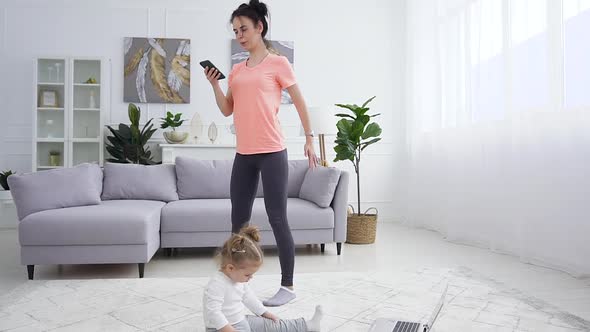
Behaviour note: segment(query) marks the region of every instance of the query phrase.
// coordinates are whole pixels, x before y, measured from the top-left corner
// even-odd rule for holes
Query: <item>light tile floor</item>
[[[468,269],[433,269],[425,268],[418,271],[397,271],[392,274],[376,272],[323,272],[298,274],[298,298],[286,306],[269,309],[282,318],[309,317],[318,303],[323,305],[325,314],[322,323],[322,331],[368,331],[370,324],[378,317],[388,317],[414,321],[426,321],[438,302],[444,289],[448,284],[448,291],[443,308],[432,332],[479,331],[534,332],[570,332],[590,330],[590,323],[544,302],[475,275]],[[177,278],[54,280],[42,280],[25,283],[0,298],[0,330],[13,331],[204,331],[201,299],[208,277],[193,278]],[[279,276],[263,275],[250,281],[257,294],[264,298],[272,295],[275,290],[273,282]]]
[[[513,297],[530,305],[528,319],[519,319],[518,328],[523,331],[540,331],[536,302],[569,320],[570,327],[582,328],[590,318],[590,280],[574,278],[562,272],[522,263],[512,256],[495,254],[488,250],[449,243],[443,240],[438,233],[393,224],[380,223],[376,243],[372,245],[344,245],[342,255],[337,257],[334,243],[327,245],[325,254],[321,254],[317,245],[297,247],[296,270],[296,287],[302,300],[306,291],[302,279],[305,274],[325,272],[360,272],[364,277],[381,276],[393,278],[404,271],[441,270],[463,274],[495,289],[515,292]],[[212,259],[213,249],[184,249],[176,257],[165,257],[160,251],[145,268],[146,281],[152,278],[195,278],[209,276],[217,267]],[[91,282],[107,279],[117,283],[118,278],[129,278],[133,283],[137,275],[137,265],[66,265],[62,266],[36,266],[35,276],[37,280],[64,280],[87,279]],[[26,279],[26,268],[19,264],[18,236],[16,230],[2,230],[0,234],[0,294],[30,283]],[[509,308],[495,308],[493,303],[485,310],[478,311],[480,303],[472,303],[469,298],[477,298],[475,294],[464,299],[465,311],[460,315],[476,319],[473,323],[485,324],[491,320],[504,322],[507,326],[515,325]],[[138,292],[135,297],[120,299],[110,297],[96,289],[90,297],[95,299],[95,305],[105,311],[119,302],[142,303],[142,292]],[[267,260],[259,273],[259,278],[274,278],[278,286],[278,278],[270,276],[280,273],[277,255],[275,249],[266,249]],[[360,287],[346,291],[360,299],[366,297],[368,301],[381,301],[385,293]],[[179,296],[183,308],[192,308],[188,305],[192,300],[190,290],[174,294],[175,289],[162,288],[158,297]],[[88,326],[117,326],[116,315],[82,320]],[[357,320],[348,322],[342,318],[347,325],[345,331],[363,330],[367,321]],[[66,296],[63,300],[65,310],[70,310],[67,316],[74,320],[86,313],[77,311],[79,307],[67,307],[68,300]],[[52,315],[36,317],[25,315],[11,317],[11,321],[31,322],[31,319],[49,319]],[[42,299],[29,304],[42,311],[47,303]],[[202,320],[194,310],[187,319],[196,323]],[[182,308],[180,313],[173,310],[160,313],[172,317],[183,314]],[[556,327],[564,319],[551,317],[550,321],[558,320]],[[6,317],[6,313],[0,313],[0,322]],[[441,319],[439,328],[446,328]],[[340,317],[333,315],[336,322]],[[177,322],[181,327],[185,323]]]

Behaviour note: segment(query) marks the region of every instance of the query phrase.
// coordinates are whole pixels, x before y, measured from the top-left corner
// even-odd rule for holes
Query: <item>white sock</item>
[[[295,292],[292,290],[286,287],[282,286],[279,290],[274,296],[269,299],[265,301],[263,301],[263,305],[268,307],[272,307],[281,306],[291,301],[296,298]]]
[[[312,332],[319,332],[320,330],[320,323],[323,316],[323,309],[321,305],[317,305],[315,309],[315,312],[313,316],[310,320],[306,320],[307,330],[307,331]]]

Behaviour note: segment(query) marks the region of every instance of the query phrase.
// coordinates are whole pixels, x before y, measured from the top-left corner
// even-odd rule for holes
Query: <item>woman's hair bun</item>
[[[266,17],[268,14],[268,9],[266,5],[258,0],[250,0],[249,2],[249,6],[257,12],[262,17]]]

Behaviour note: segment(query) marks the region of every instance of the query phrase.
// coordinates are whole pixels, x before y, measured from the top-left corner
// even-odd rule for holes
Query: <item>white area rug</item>
[[[590,323],[576,316],[558,310],[550,305],[514,290],[504,289],[501,284],[475,276],[468,270],[427,269],[420,271],[401,272],[390,275],[350,273],[317,273],[296,275],[297,300],[285,306],[270,310],[282,318],[309,317],[316,304],[323,304],[326,314],[322,327],[322,331],[367,331],[371,322],[377,317],[393,317],[415,320],[425,320],[431,313],[447,283],[449,287],[446,303],[432,331],[438,332],[498,331],[503,332],[545,331],[556,332],[590,331]],[[0,298],[0,331],[204,331],[202,315],[202,291],[209,278],[145,278],[146,279],[48,280],[30,281]],[[251,283],[262,299],[275,293],[279,276],[256,276]]]

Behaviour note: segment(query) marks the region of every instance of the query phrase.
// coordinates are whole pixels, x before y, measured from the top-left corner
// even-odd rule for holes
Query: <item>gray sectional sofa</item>
[[[75,167],[10,176],[9,182],[19,218],[18,232],[21,249],[21,263],[27,266],[29,279],[33,279],[35,265],[56,264],[138,263],[139,277],[143,277],[144,267],[160,247],[170,252],[173,248],[220,246],[231,233],[229,188],[232,160],[206,161],[177,157],[175,165],[169,164],[151,166],[107,163],[103,168],[93,164],[83,164]],[[289,165],[288,194],[288,218],[296,245],[320,243],[323,252],[325,243],[336,243],[338,256],[341,252],[341,243],[345,241],[349,174],[338,169],[319,167],[314,170],[308,169],[307,160],[290,160]],[[252,211],[251,223],[260,227],[263,245],[275,245],[274,238],[265,212],[263,186],[260,183]]]

